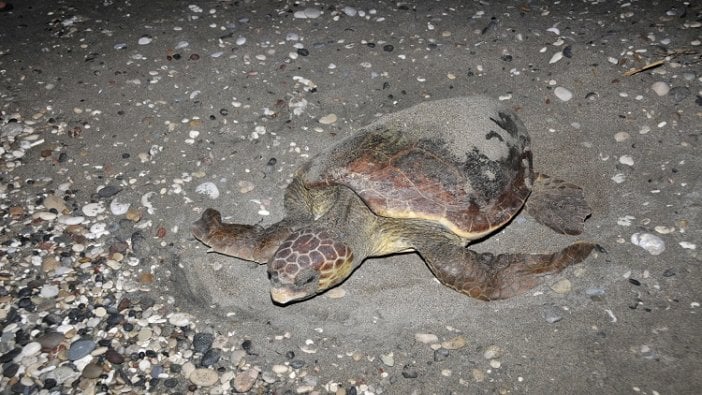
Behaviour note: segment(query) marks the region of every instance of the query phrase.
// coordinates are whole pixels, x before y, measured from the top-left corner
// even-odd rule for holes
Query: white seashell
[[[649,233],[634,233],[631,237],[631,243],[647,250],[650,254],[655,256],[661,254],[665,249],[665,244],[663,240],[659,237]]]
[[[220,193],[216,185],[212,182],[204,182],[196,187],[195,192],[201,194],[205,195],[212,199],[216,199],[219,197]]]
[[[113,215],[123,215],[127,213],[129,208],[130,208],[130,204],[128,203],[122,203],[116,200],[113,200],[110,204],[110,210]]]

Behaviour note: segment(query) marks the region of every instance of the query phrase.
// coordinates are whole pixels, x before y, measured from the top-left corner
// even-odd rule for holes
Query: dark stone
[[[435,362],[439,362],[444,360],[448,358],[449,356],[449,350],[448,350],[444,348],[440,348],[436,350],[435,349],[433,358]]]
[[[205,353],[202,358],[200,363],[202,367],[209,367],[213,365],[219,361],[221,354],[221,350],[216,348],[212,348],[205,352]]]
[[[118,187],[110,185],[109,185],[102,188],[97,192],[99,197],[102,198],[108,198],[113,196],[122,191],[122,189]]]
[[[404,378],[416,378],[418,377],[418,373],[415,367],[409,365],[405,365],[403,368],[402,373],[401,373]]]
[[[212,344],[214,340],[214,335],[209,333],[196,333],[193,338],[193,351],[200,353],[204,353],[211,348]]]
[[[386,52],[392,52],[394,50],[394,46],[389,44],[387,44],[383,46],[383,50]]]
[[[302,360],[297,359],[290,362],[290,366],[294,369],[299,369],[305,366],[305,362]]]
[[[13,363],[7,363],[9,364],[3,366],[3,376],[7,378],[10,378],[15,376],[19,369],[19,364]]]
[[[72,343],[69,348],[67,355],[69,360],[74,361],[84,357],[94,350],[96,347],[96,343],[91,339],[86,338],[82,338]]]
[[[243,341],[241,345],[242,348],[247,354],[252,355],[253,355],[253,346],[252,341],[247,339],[248,340]]]
[[[301,56],[305,57],[309,55],[309,50],[305,48],[298,48],[297,51],[297,53]]]
[[[105,352],[105,357],[110,363],[118,365],[122,364],[125,360],[124,356],[115,350],[111,348]]]

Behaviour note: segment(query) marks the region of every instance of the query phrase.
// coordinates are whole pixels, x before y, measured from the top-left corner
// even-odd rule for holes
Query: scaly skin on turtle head
[[[334,238],[327,230],[309,228],[293,232],[280,246],[268,264],[268,273],[271,284],[271,297],[276,303],[285,304],[297,300],[306,299],[324,291],[340,283],[350,275],[353,269],[353,255],[349,246]]]

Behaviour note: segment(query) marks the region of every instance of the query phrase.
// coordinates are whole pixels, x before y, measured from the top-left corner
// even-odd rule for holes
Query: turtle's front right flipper
[[[531,194],[528,199],[526,205],[527,212],[539,222],[562,234],[577,235],[583,233],[584,222],[591,214],[591,210],[586,201],[583,190],[578,186],[559,179],[549,177],[543,174],[538,174],[535,180]]]
[[[495,255],[488,253],[480,254],[460,246],[449,244],[442,244],[439,248],[420,250],[419,251],[436,277],[445,285],[469,296],[483,300],[491,300],[504,299],[521,294],[542,283],[544,275],[557,273],[568,266],[582,262],[591,252],[596,244],[580,242],[571,245],[558,252],[550,254],[505,254]]]
[[[255,225],[231,224],[221,222],[221,214],[215,209],[206,209],[200,219],[193,223],[191,230],[193,236],[211,248],[215,252],[257,262],[262,264],[267,262],[273,256],[279,245],[292,232],[289,228],[281,224],[277,224],[267,228]]]

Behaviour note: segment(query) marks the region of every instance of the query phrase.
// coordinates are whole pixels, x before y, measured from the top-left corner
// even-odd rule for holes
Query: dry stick
[[[665,62],[665,60],[660,60],[646,65],[640,68],[633,68],[624,73],[625,76],[631,76],[644,71],[647,70],[663,65]]]

